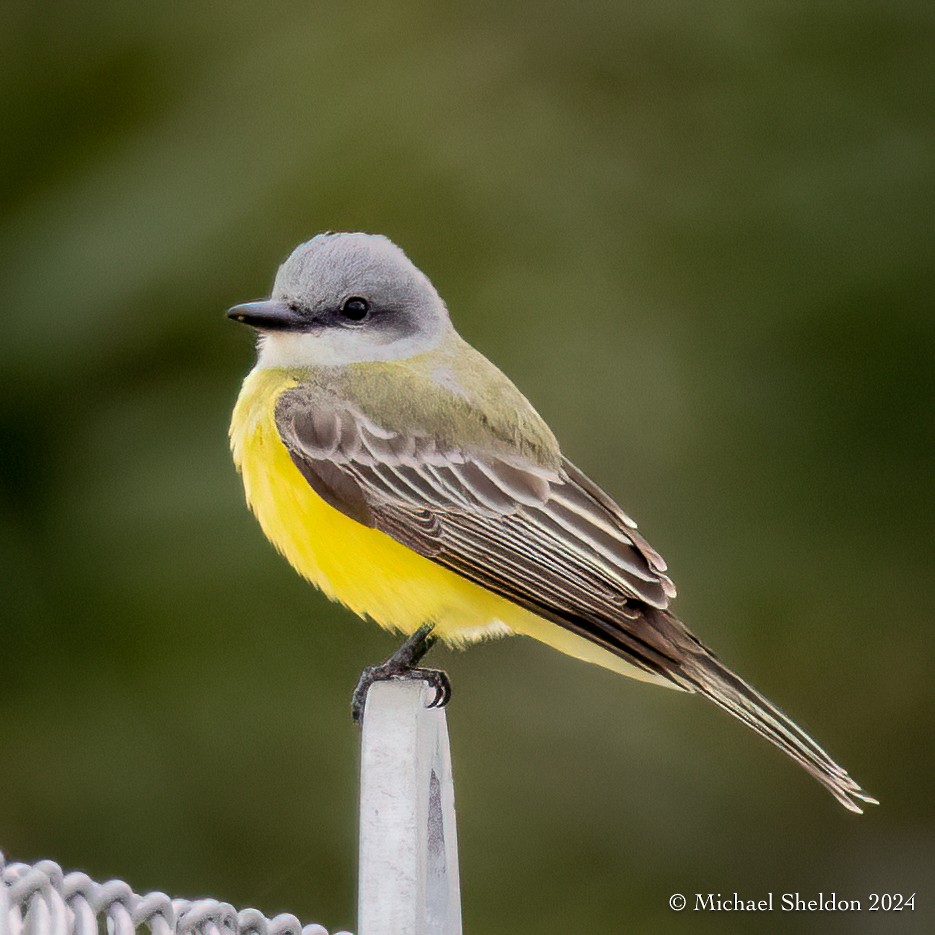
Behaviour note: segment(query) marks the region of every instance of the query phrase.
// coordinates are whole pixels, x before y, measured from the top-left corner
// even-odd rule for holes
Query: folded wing
[[[284,394],[277,409],[277,426],[292,459],[318,495],[353,519],[379,529],[416,552],[537,613],[602,644],[644,670],[669,678],[682,634],[646,624],[640,607],[666,608],[675,591],[662,558],[640,535],[634,522],[567,460],[558,470],[541,466],[520,454],[439,447],[432,437],[381,427],[353,405],[336,401],[311,405],[300,390]]]

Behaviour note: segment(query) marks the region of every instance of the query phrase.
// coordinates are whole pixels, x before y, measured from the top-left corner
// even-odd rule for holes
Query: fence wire
[[[6,863],[0,852],[0,935],[137,935],[141,929],[155,935],[328,935],[327,929],[317,924],[303,924],[293,915],[284,913],[268,918],[256,909],[237,910],[227,903],[212,899],[173,899],[161,892],[137,895],[126,882],[117,879],[98,884],[82,872],[64,873],[60,866],[51,860],[43,860],[33,865],[22,863]],[[345,931],[333,935],[351,935]]]

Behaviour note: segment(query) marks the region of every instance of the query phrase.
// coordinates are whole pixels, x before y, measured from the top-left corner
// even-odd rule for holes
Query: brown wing
[[[278,430],[293,460],[308,482],[327,502],[359,522],[377,528],[418,553],[548,619],[609,648],[643,670],[671,679],[688,633],[680,625],[675,629],[641,612],[646,605],[663,610],[676,593],[663,560],[638,533],[634,522],[567,460],[558,470],[545,468],[518,454],[492,454],[454,448],[440,449],[432,438],[413,433],[405,434],[380,426],[349,404],[334,401],[310,407],[301,392],[285,393],[276,409]]]

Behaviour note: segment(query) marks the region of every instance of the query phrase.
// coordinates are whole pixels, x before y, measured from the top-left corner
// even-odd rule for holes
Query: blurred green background
[[[927,932],[935,929],[935,692],[932,679],[933,360],[933,5],[929,2],[543,3],[230,3],[6,2],[0,11],[2,126],[0,498],[0,845],[12,859],[52,857],[66,866],[176,894],[209,895],[338,927],[354,925],[357,738],[347,709],[359,669],[388,655],[395,640],[323,600],[275,554],[248,513],[225,444],[228,414],[253,355],[249,334],[223,320],[226,306],[266,294],[277,265],[296,243],[325,228],[386,232],[435,280],[463,334],[507,371],[551,423],[569,455],[615,495],[669,561],[681,593],[676,609],[727,661],[793,714],[884,804],[861,819],[846,813],[794,764],[702,701],[626,681],[519,639],[436,657],[455,682],[449,718],[457,783],[466,932],[488,935],[558,932]],[[669,911],[669,894],[715,891],[757,898],[768,892],[918,893],[916,913],[740,917]]]

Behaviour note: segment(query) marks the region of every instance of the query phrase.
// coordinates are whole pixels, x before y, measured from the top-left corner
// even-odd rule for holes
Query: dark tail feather
[[[724,665],[671,612],[641,603],[628,605],[628,612],[611,619],[596,616],[580,617],[554,613],[530,601],[529,608],[587,638],[647,672],[690,692],[700,693],[777,746],[822,784],[848,810],[862,815],[862,804],[879,804],[877,800],[862,789],[817,743],[778,708]]]
[[[767,699],[732,672],[699,644],[704,653],[694,654],[683,662],[681,670],[689,684],[683,686],[705,696],[721,708],[739,719],[787,754],[830,791],[833,796],[847,809],[860,815],[863,811],[862,804],[879,804],[877,800],[866,792],[807,734]]]
[[[659,671],[684,690],[700,693],[763,736],[788,755],[830,791],[843,806],[852,812],[863,813],[862,804],[878,804],[877,800],[862,789],[817,743],[778,708],[719,661],[717,657],[692,635],[680,620],[667,611],[643,606],[639,618],[641,642],[656,646],[669,662],[659,667]]]

